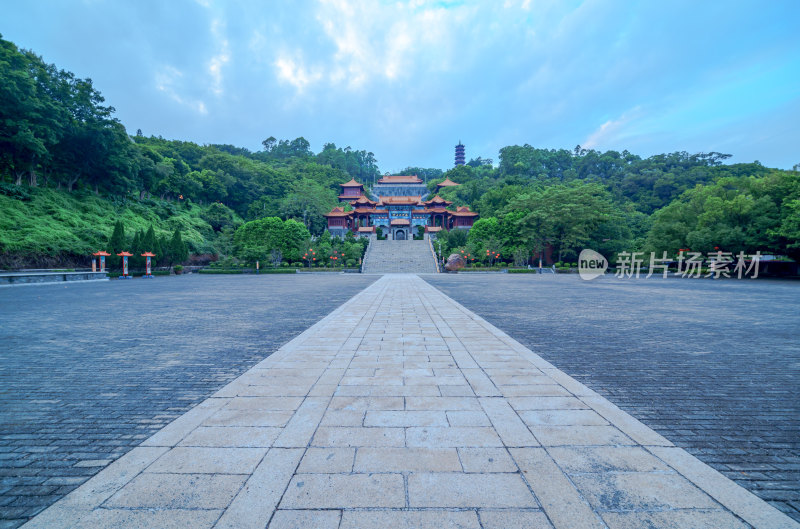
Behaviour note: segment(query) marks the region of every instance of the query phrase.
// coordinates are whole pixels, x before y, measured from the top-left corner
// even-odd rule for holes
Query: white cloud
[[[319,58],[311,65],[299,57],[301,48],[289,53],[281,52],[275,63],[279,77],[300,88],[325,80],[335,85],[342,84],[351,89],[358,89],[371,82],[392,81],[412,77],[422,69],[442,70],[450,67],[454,40],[453,30],[461,18],[458,11],[470,11],[458,6],[448,8],[429,0],[417,0],[387,4],[366,0],[349,1],[341,0],[319,0],[316,18],[323,35],[332,45],[330,56]]]
[[[181,105],[189,108],[202,115],[207,115],[207,110],[206,105],[202,100],[189,98],[179,94],[177,87],[184,75],[181,71],[174,67],[169,65],[164,65],[155,75],[156,89],[168,96],[173,101]]]
[[[587,137],[581,145],[583,148],[592,149],[599,147],[606,147],[611,143],[625,135],[626,127],[634,120],[641,116],[641,107],[636,106],[615,119],[609,120],[604,123]]]
[[[288,82],[294,86],[300,91],[310,84],[317,81],[322,78],[322,74],[318,72],[311,72],[295,60],[289,57],[280,57],[275,61],[275,65],[278,71],[278,77],[283,80]]]
[[[229,43],[227,39],[224,35],[224,24],[221,19],[216,18],[212,20],[211,29],[212,35],[217,42],[218,52],[212,57],[208,63],[208,72],[212,79],[211,89],[214,94],[218,96],[222,95],[224,78],[223,75],[223,66],[230,61]]]

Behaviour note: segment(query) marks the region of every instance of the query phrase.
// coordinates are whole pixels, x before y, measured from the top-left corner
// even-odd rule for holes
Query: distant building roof
[[[416,175],[388,175],[383,177],[378,180],[378,184],[419,184],[424,182]]]
[[[340,186],[345,187],[363,187],[363,184],[358,183],[354,178],[351,178],[351,180],[343,184],[340,184]]]
[[[414,205],[420,203],[421,196],[417,195],[411,196],[379,196],[380,200],[379,204],[386,205]]]
[[[371,200],[367,197],[363,195],[361,195],[357,199],[350,202],[354,206],[358,204],[361,205],[365,204],[369,204],[373,205],[378,203],[376,202]]]
[[[324,216],[327,217],[342,217],[349,216],[353,213],[351,212],[345,212],[343,207],[335,207],[331,212]]]
[[[437,188],[455,186],[457,186],[462,185],[452,181],[448,178],[447,178],[442,182],[438,184],[437,183]]]
[[[365,226],[361,226],[359,227],[358,228],[358,232],[372,232],[374,231],[374,227]]]
[[[451,212],[449,213],[453,216],[478,216],[478,213],[470,211],[469,207],[463,206],[457,208],[455,212]]]
[[[394,219],[390,222],[392,226],[405,226],[410,225],[410,221],[407,219]]]
[[[428,205],[439,204],[444,204],[449,205],[453,203],[442,198],[438,195],[436,195],[431,199],[424,202],[424,204]]]

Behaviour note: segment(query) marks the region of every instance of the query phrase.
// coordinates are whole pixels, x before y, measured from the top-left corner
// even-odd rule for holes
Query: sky
[[[770,167],[790,168],[800,162],[800,1],[657,0],[406,0],[3,0],[0,34],[22,48],[31,49],[47,61],[94,82],[129,132],[204,143],[225,143],[260,151],[263,139],[305,137],[317,153],[325,143],[373,152],[382,172],[396,172],[408,166],[451,168],[455,143],[464,142],[468,159],[481,156],[498,162],[499,149],[507,145],[628,151],[644,156],[673,151],[732,153],[731,163],[759,161]]]

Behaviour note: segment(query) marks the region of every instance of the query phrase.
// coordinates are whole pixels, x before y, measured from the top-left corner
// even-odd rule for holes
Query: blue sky
[[[500,147],[515,144],[549,148],[625,149],[644,156],[680,150],[729,152],[739,162],[758,160],[768,166],[788,168],[800,161],[800,1],[556,0],[427,1],[329,0],[4,0],[0,28],[3,37],[42,55],[45,60],[93,81],[129,131],[203,143],[228,143],[258,151],[262,139],[306,137],[316,153],[326,141],[374,152],[382,171],[397,171],[409,165],[447,169],[453,165],[453,146],[461,139],[469,157],[497,158]]]

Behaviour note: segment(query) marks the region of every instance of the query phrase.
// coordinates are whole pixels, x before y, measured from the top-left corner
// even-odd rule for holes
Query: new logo
[[[588,249],[581,250],[579,257],[579,274],[582,279],[588,281],[604,274],[608,267],[608,262],[604,256],[594,250]]]

